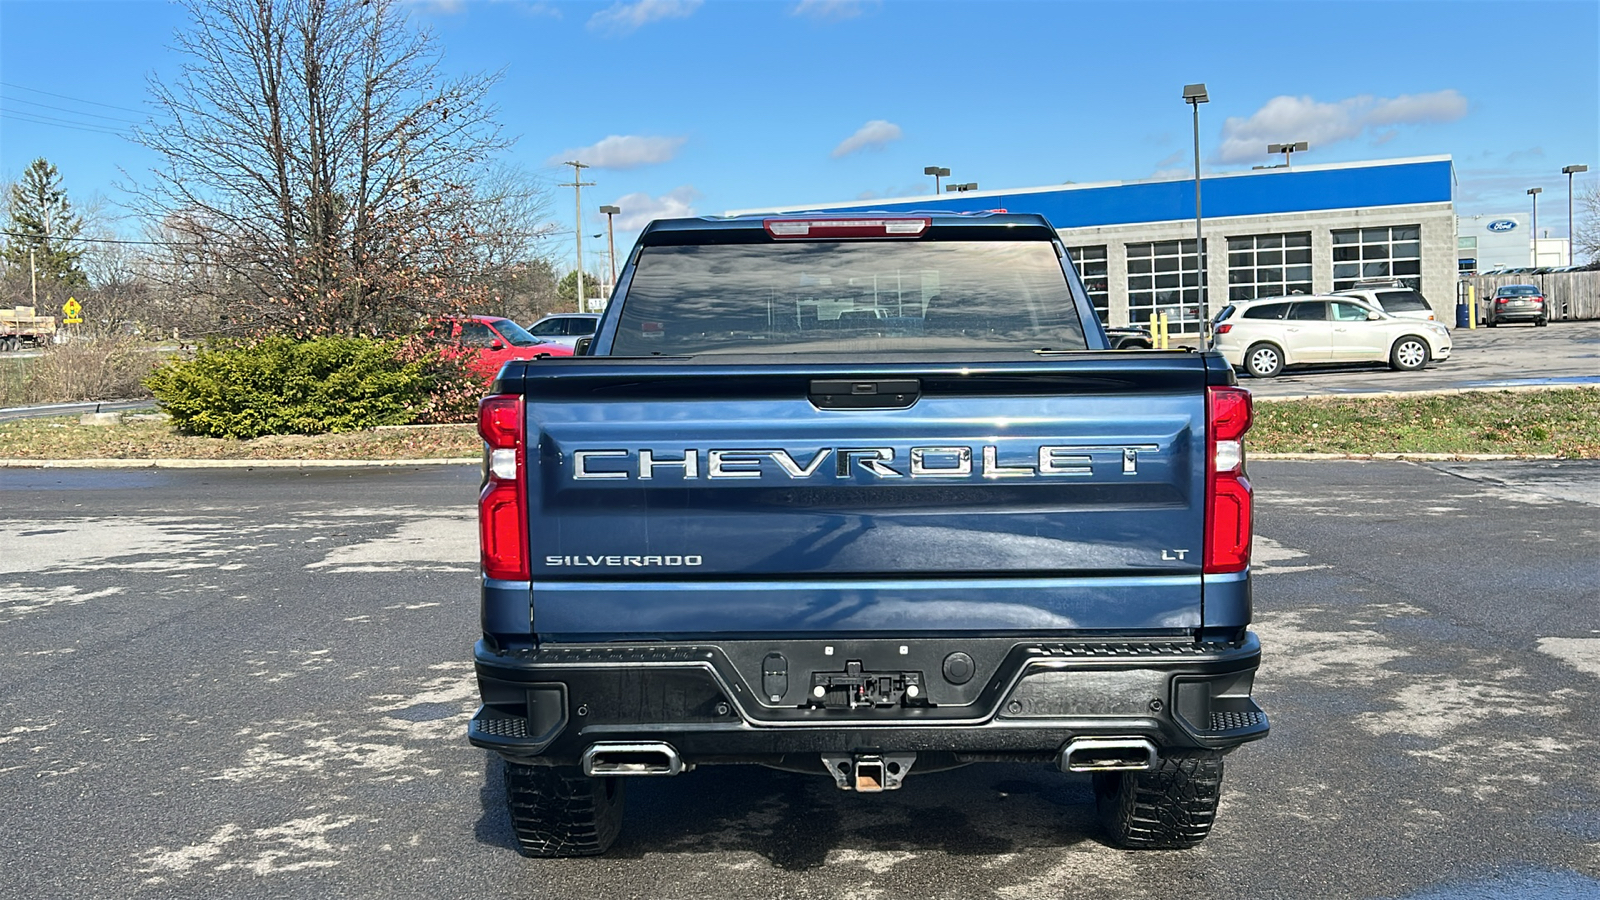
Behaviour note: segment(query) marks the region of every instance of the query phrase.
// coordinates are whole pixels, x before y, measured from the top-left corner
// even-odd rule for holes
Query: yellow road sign
[[[76,324],[73,320],[77,318],[82,310],[81,304],[74,298],[70,298],[63,306],[62,310],[67,319],[68,324]]]

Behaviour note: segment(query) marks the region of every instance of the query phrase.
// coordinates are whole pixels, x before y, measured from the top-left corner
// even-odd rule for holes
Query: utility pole
[[[577,266],[577,312],[584,312],[584,275],[582,253],[582,238],[581,187],[586,186],[594,186],[594,182],[581,182],[581,170],[590,166],[577,161],[567,161],[562,164],[574,167],[574,182],[560,185],[575,188],[575,209],[576,219],[575,223]]]
[[[37,308],[37,284],[35,260],[35,249],[30,246],[29,251],[32,304]]]
[[[614,292],[617,278],[615,259],[613,217],[621,212],[620,208],[614,205],[603,205],[598,210],[607,216],[608,256],[611,291]]]

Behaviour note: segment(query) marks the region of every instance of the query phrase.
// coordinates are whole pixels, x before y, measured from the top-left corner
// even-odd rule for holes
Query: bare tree
[[[185,58],[180,76],[170,84],[152,80],[150,89],[161,115],[138,132],[163,161],[144,197],[165,216],[162,227],[188,246],[168,255],[169,269],[186,279],[188,292],[218,307],[220,331],[369,332],[408,326],[421,317],[460,309],[484,296],[484,267],[514,258],[500,233],[485,241],[512,194],[491,189],[494,156],[507,146],[486,96],[498,75],[448,76],[429,33],[410,28],[399,0],[182,0],[192,22],[174,47]]]
[[[1577,195],[1577,213],[1574,225],[1573,246],[1573,261],[1584,260],[1591,264],[1600,263],[1600,183],[1591,180]]]

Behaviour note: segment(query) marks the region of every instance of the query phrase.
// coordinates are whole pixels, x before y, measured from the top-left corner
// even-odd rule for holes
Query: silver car
[[[596,314],[582,313],[564,313],[545,316],[528,328],[529,333],[545,341],[560,344],[573,349],[580,338],[591,336],[595,333],[600,316]]]
[[[1431,361],[1448,359],[1452,348],[1450,331],[1439,323],[1398,318],[1347,296],[1294,296],[1238,301],[1225,308],[1215,321],[1213,346],[1236,368],[1241,368],[1254,377],[1274,377],[1286,366],[1308,364],[1385,362],[1397,370],[1420,370]]]

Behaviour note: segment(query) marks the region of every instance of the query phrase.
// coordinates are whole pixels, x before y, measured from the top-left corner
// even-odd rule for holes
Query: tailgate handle
[[[820,409],[892,409],[907,408],[914,404],[920,395],[920,381],[916,379],[812,379],[809,388],[809,400]]]

